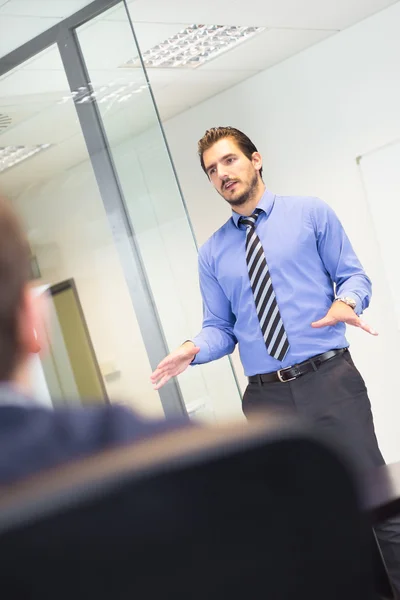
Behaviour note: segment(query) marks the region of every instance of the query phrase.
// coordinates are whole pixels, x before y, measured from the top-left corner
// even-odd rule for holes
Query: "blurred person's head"
[[[0,197],[0,382],[9,382],[17,384],[25,389],[29,386],[28,369],[28,363],[30,355],[39,351],[39,341],[42,337],[44,324],[43,298],[32,293],[32,285],[30,281],[30,250],[28,242],[21,225],[10,204],[6,199]]]
[[[241,131],[232,127],[216,127],[208,130],[198,143],[198,152],[202,168],[217,191],[234,209],[251,204],[259,200],[265,188],[262,178],[262,158],[253,142]]]

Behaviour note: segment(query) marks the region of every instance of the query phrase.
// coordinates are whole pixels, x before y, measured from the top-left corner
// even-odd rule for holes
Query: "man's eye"
[[[209,170],[209,174],[210,176],[214,174],[215,172],[215,168]]]

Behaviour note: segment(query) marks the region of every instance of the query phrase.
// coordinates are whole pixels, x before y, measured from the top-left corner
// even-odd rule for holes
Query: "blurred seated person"
[[[174,422],[144,420],[125,408],[117,405],[80,408],[46,408],[35,402],[30,386],[29,365],[31,354],[39,351],[44,338],[45,320],[45,296],[33,294],[30,281],[30,250],[21,226],[8,201],[0,198],[0,485],[9,483],[42,470],[113,447],[119,446],[187,424],[188,420],[183,418]]]

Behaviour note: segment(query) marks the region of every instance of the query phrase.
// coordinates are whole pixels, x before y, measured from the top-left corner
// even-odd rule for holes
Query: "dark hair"
[[[228,126],[226,127],[215,127],[207,130],[198,143],[198,153],[203,171],[206,172],[203,156],[205,151],[212,147],[215,143],[222,139],[230,137],[235,140],[240,149],[250,161],[254,152],[258,152],[257,148],[247,135],[235,128]],[[262,179],[262,167],[259,172]]]
[[[24,289],[30,278],[30,249],[22,228],[8,201],[0,197],[0,381],[6,381],[10,379],[17,365],[20,354],[19,323],[19,312],[22,305]]]

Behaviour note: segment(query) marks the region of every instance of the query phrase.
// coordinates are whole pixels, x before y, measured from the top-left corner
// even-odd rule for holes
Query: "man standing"
[[[308,197],[278,197],[267,190],[262,178],[262,158],[252,141],[239,130],[229,127],[217,127],[207,131],[197,146],[201,165],[217,192],[232,206],[232,216],[199,250],[200,284],[204,307],[203,328],[199,334],[166,357],[152,374],[153,385],[157,390],[172,377],[181,373],[191,364],[205,363],[231,354],[238,342],[242,364],[249,382],[243,398],[243,410],[248,419],[254,411],[264,407],[294,410],[314,422],[342,443],[359,468],[366,469],[385,464],[376,439],[370,404],[363,379],[351,360],[345,333],[346,324],[360,328],[372,335],[378,334],[359,317],[371,301],[371,285],[336,214],[320,199]],[[393,521],[384,524],[376,531],[394,585],[400,594],[400,525]]]

